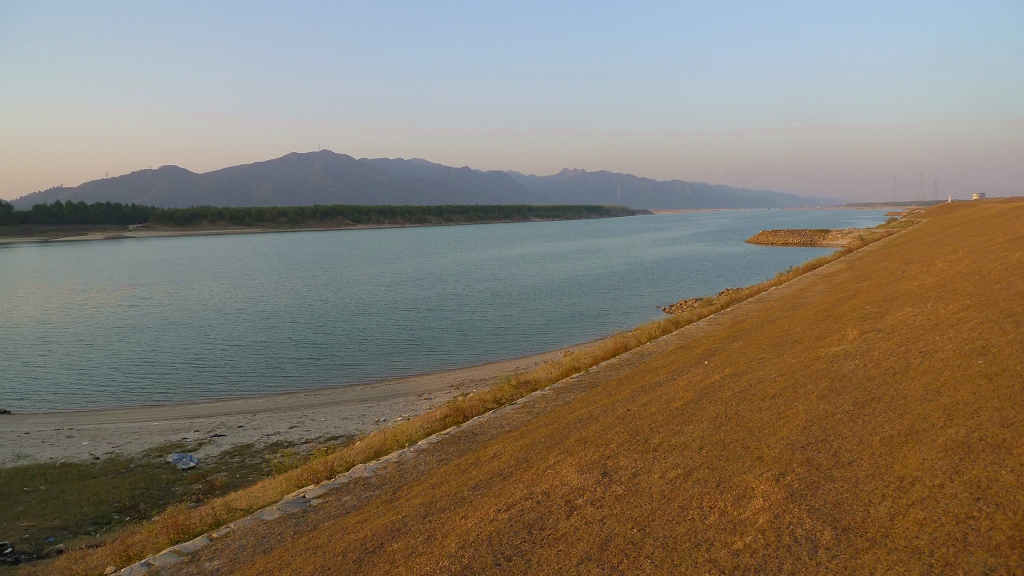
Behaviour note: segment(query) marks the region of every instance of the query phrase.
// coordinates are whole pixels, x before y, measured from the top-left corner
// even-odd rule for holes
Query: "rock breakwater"
[[[780,246],[837,247],[844,246],[855,240],[862,238],[867,230],[856,228],[847,229],[793,229],[763,230],[745,241],[752,244]]]

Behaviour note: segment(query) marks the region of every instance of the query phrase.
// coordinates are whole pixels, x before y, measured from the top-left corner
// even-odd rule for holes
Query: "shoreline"
[[[131,456],[153,447],[172,442],[198,443],[194,453],[201,459],[242,444],[266,444],[277,441],[317,444],[338,437],[362,434],[433,409],[455,396],[490,387],[505,375],[530,370],[565,354],[601,342],[596,340],[534,355],[438,372],[364,383],[315,389],[167,404],[0,415],[0,435],[6,439],[0,446],[0,468],[37,463],[99,459],[115,454]]]
[[[0,245],[32,243],[74,242],[147,238],[206,236],[302,232],[318,232],[410,228],[522,223],[571,221],[576,219],[536,219],[520,220],[497,220],[473,222],[450,222],[415,224],[358,224],[331,226],[321,226],[286,228],[256,227],[220,227],[180,229],[168,227],[151,227],[147,229],[127,229],[121,226],[115,226],[105,230],[101,229],[65,236],[46,234],[27,236],[0,236]],[[625,216],[609,216],[620,217],[647,215],[641,212]],[[583,219],[598,219],[596,218],[579,218]]]
[[[112,229],[108,231],[98,231],[68,236],[24,236],[0,237],[0,244],[74,242],[144,238],[259,234],[268,233],[313,232],[360,230],[402,228],[408,228],[486,224],[530,222],[541,222],[546,220],[504,220],[501,221],[433,224],[391,224],[296,228],[219,228],[182,230],[178,229],[127,230],[119,229]]]
[[[71,242],[132,239],[139,238],[206,236],[298,232],[313,232],[409,228],[539,222],[570,221],[562,219],[555,220],[537,219],[528,220],[499,220],[480,222],[455,222],[416,224],[357,224],[341,226],[327,226],[284,228],[259,228],[219,226],[210,228],[176,229],[171,227],[129,230],[122,226],[113,226],[109,229],[98,229],[66,236],[44,234],[24,236],[0,236],[0,245],[33,243]],[[634,216],[727,211],[772,210],[768,208],[704,208],[700,209],[663,209],[642,211],[632,214]],[[857,207],[793,207],[789,208],[771,208],[775,210],[871,210],[877,208]]]

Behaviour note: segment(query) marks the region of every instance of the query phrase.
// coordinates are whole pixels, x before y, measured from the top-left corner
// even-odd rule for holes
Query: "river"
[[[783,248],[747,245],[742,240],[765,228],[870,227],[884,220],[880,210],[747,210],[648,215],[595,220],[411,228],[128,239],[112,241],[31,243],[0,246],[0,408],[30,412],[136,405],[239,396],[340,385],[453,368],[528,355],[598,338],[661,316],[660,305],[759,282],[792,265],[831,251],[823,248]]]

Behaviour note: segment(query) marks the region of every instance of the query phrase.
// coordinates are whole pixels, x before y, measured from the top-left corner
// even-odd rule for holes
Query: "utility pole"
[[[924,200],[923,191],[923,174],[921,174],[919,178],[919,182],[918,199],[920,201]]]
[[[896,204],[897,200],[896,181],[896,177],[894,174],[893,179],[891,197],[891,202]]]
[[[933,201],[937,201],[938,196],[937,189],[937,178],[936,178],[934,183],[933,192]]]

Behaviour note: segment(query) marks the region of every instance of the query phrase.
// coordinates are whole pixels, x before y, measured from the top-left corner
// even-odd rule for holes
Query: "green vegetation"
[[[14,214],[14,209],[10,204],[0,199],[0,226],[9,225],[13,225],[17,223]]]
[[[213,224],[219,223],[244,226],[257,225],[293,225],[305,222],[327,222],[359,225],[461,223],[520,220],[582,219],[586,218],[624,216],[632,214],[632,210],[619,206],[578,205],[462,205],[416,206],[315,205],[284,207],[247,207],[229,208],[201,207],[174,209],[155,209],[150,219],[152,223],[182,226],[201,222]]]
[[[97,202],[89,205],[84,202],[62,202],[58,200],[50,204],[36,204],[29,210],[12,210],[9,204],[0,207],[0,225],[20,225],[24,224],[43,225],[123,225],[140,224],[147,221],[156,208],[132,204],[126,204],[106,202]]]
[[[154,447],[136,456],[115,455],[99,461],[32,464],[0,469],[0,540],[9,540],[19,553],[37,555],[57,543],[64,543],[70,548],[95,545],[102,542],[112,533],[128,530],[174,506],[194,506],[230,493],[272,476],[284,473],[308,462],[311,455],[294,445],[280,441],[265,446],[241,445],[204,459],[198,467],[182,472],[165,460],[168,453],[197,450],[201,444],[181,442]],[[318,456],[336,449],[334,444],[319,448],[313,453]]]
[[[252,226],[292,226],[317,223],[336,225],[413,225],[538,220],[560,220],[625,216],[633,214],[633,210],[620,206],[582,205],[444,205],[440,206],[326,205],[276,207],[222,207],[204,206],[185,208],[167,208],[106,202],[62,202],[58,200],[50,204],[35,204],[31,210],[15,211],[8,203],[0,202],[0,225],[128,225],[151,224],[173,226],[211,225]]]

